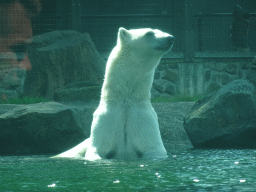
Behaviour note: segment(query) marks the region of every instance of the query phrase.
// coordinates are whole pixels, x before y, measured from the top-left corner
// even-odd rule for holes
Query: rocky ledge
[[[56,154],[67,150],[83,141],[85,139],[89,137],[93,113],[98,105],[98,101],[91,101],[89,102],[74,102],[64,103],[52,102],[24,105],[0,105],[0,154],[24,155],[33,154]],[[175,103],[152,103],[158,115],[162,138],[168,152],[175,152],[186,149],[192,148],[191,143],[182,125],[184,116],[191,108],[195,104],[192,102],[179,102]]]

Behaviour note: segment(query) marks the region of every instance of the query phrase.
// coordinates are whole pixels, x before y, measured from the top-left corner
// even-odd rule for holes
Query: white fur
[[[154,72],[161,58],[171,47],[170,45],[166,46],[166,38],[172,36],[159,30],[143,29],[128,30],[120,28],[118,34],[117,46],[112,50],[107,63],[105,77],[101,94],[101,100],[97,109],[94,113],[90,137],[86,142],[86,146],[79,148],[78,146],[75,148],[84,152],[86,147],[85,159],[112,158],[118,159],[143,158],[157,158],[168,157],[162,142],[160,134],[157,116],[150,102],[150,91],[153,80]],[[78,152],[74,152],[75,147],[67,152],[58,155],[62,157],[68,154],[85,154]]]

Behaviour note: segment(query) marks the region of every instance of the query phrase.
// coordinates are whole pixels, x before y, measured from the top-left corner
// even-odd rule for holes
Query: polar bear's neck
[[[117,52],[113,50],[109,58],[107,63],[105,77],[102,89],[101,99],[105,101],[114,101],[127,100],[142,101],[149,100],[151,96],[150,91],[152,85],[154,73],[155,69],[159,62],[161,58],[157,59],[147,58],[143,59],[139,58],[134,58],[134,56],[126,52]]]

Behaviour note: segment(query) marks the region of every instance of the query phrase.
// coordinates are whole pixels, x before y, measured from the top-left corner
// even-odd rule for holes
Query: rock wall
[[[22,68],[13,68],[6,66],[5,67],[1,66],[0,69],[0,101],[9,98],[16,98],[23,93],[23,87],[25,79],[26,74],[26,70]]]
[[[195,62],[191,63],[186,63],[180,59],[175,59],[163,58],[160,63],[156,70],[155,74],[155,78],[153,84],[152,97],[164,96],[177,95],[197,95],[201,94],[205,95],[209,94],[232,81],[236,79],[246,79],[247,74],[253,61],[253,58],[209,58],[195,59]]]
[[[243,58],[240,57],[236,58],[203,58],[197,59],[192,63],[185,63],[183,59],[163,58],[156,70],[153,84],[152,97],[179,95],[197,95],[201,94],[206,95],[216,90],[220,89],[220,87],[236,79],[248,79],[253,82],[256,76],[255,71],[256,67],[256,59],[250,58]],[[0,70],[0,93],[8,93],[8,99],[12,94],[14,98],[21,92],[23,83],[12,85],[14,83],[10,79],[14,78],[15,82],[17,82],[17,76],[22,81],[24,81],[25,73],[15,70]]]

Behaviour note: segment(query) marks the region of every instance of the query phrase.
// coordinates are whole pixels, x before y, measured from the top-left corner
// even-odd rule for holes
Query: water
[[[113,160],[100,160],[92,162],[81,159],[50,159],[49,156],[0,156],[0,191],[196,191],[200,192],[209,191],[256,191],[256,176],[255,172],[256,154],[256,150],[188,150],[175,154],[169,154],[169,158],[164,160],[139,160],[135,161]]]

